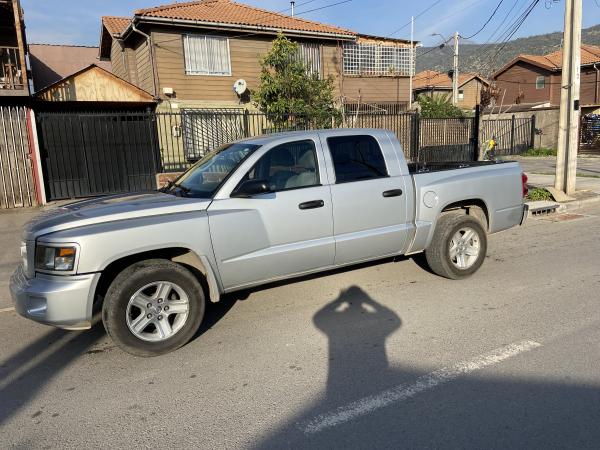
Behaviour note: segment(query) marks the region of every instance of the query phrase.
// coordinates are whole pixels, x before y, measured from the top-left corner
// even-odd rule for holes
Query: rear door
[[[392,144],[385,133],[371,135],[354,133],[350,131],[346,134],[323,135],[326,158],[329,167],[333,168],[330,178],[333,207],[334,236],[336,248],[335,257],[335,265],[351,263],[399,253],[403,249],[408,233],[407,200],[405,178],[401,173],[399,161]]]
[[[323,153],[316,132],[313,137],[258,150],[251,161],[240,168],[224,188],[229,192],[219,194],[209,208],[208,212],[212,241],[224,289],[228,290],[331,266],[334,260],[334,250],[331,195],[325,171],[320,169],[324,164]],[[247,198],[231,198],[231,193],[240,183],[253,179],[267,181],[271,192]]]

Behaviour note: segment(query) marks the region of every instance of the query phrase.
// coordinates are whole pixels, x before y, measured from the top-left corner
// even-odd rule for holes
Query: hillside
[[[498,54],[499,45],[486,45],[461,42],[459,69],[464,72],[479,72],[488,76],[520,53],[540,55],[554,51],[560,48],[562,41],[562,32],[556,32],[516,39],[509,42]],[[417,50],[416,68],[417,72],[428,69],[440,71],[449,71],[452,67],[452,45],[448,44],[445,48],[431,51],[432,47],[422,47]],[[600,46],[600,24],[595,26],[582,30],[582,43]]]

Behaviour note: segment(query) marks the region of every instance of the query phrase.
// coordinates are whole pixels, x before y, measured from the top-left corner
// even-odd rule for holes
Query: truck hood
[[[48,210],[40,214],[27,224],[24,229],[24,240],[32,240],[41,235],[63,230],[102,223],[161,215],[202,211],[206,210],[211,203],[212,199],[204,199],[180,197],[159,192],[147,192],[143,193],[123,194],[81,201]]]

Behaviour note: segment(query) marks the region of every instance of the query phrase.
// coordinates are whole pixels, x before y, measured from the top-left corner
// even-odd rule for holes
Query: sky
[[[296,0],[296,12],[299,17],[336,25],[366,34],[388,36],[403,26],[393,37],[410,38],[410,26],[404,26],[412,15],[416,16],[428,7],[434,6],[415,20],[415,40],[421,41],[424,46],[436,45],[442,39],[431,34],[438,33],[447,38],[457,30],[463,37],[475,33],[491,15],[500,0],[354,0],[306,13],[302,12],[338,3],[343,0]],[[171,0],[20,0],[24,11],[29,43],[71,44],[97,46],[100,33],[100,17],[104,15],[132,16],[134,10],[169,3]],[[541,0],[514,38],[563,30],[564,0]],[[503,0],[497,13],[483,31],[474,38],[472,42],[486,42],[496,29],[504,30],[510,20],[502,24],[503,20],[524,10],[531,0]],[[600,0],[583,0],[583,28],[600,23]],[[275,11],[289,10],[289,0],[237,0],[244,3]]]

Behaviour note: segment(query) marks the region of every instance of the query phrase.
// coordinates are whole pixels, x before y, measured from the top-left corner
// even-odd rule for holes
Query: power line
[[[478,31],[473,34],[469,36],[464,38],[465,39],[470,39],[474,37],[484,30],[485,28],[493,18],[501,6],[504,1],[505,0],[500,0],[500,1],[490,16],[487,20],[481,27]]]
[[[414,21],[415,20],[420,17],[426,13],[438,4],[444,0],[437,0],[428,7],[416,15],[414,17]],[[411,24],[411,20],[405,24],[388,35],[387,37],[390,37],[396,34]]]

